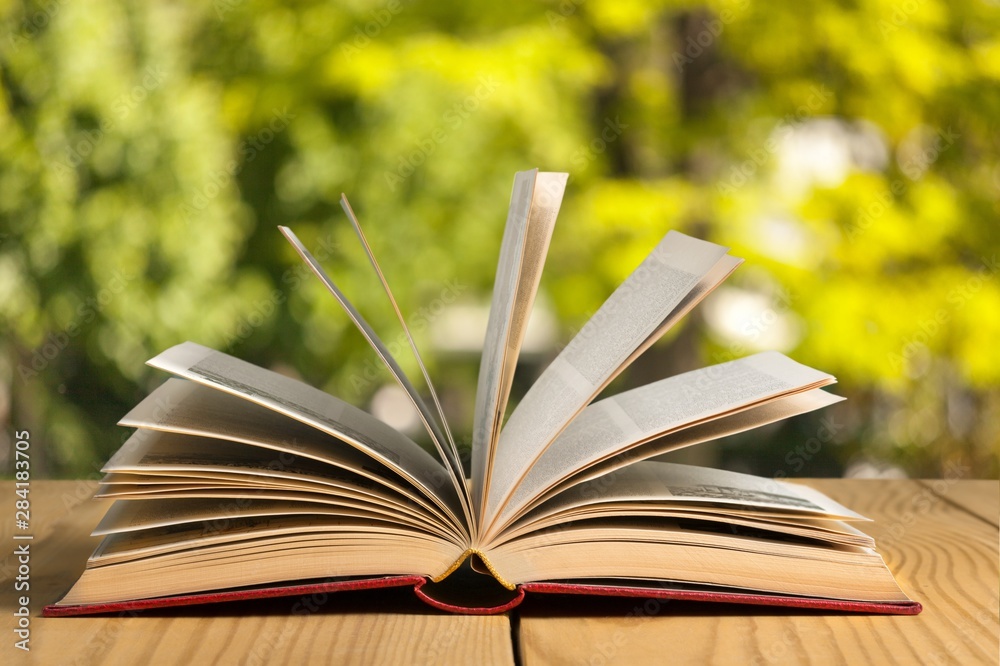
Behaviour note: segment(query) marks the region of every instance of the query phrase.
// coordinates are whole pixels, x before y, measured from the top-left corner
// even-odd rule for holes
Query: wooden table
[[[194,610],[165,610],[133,617],[40,618],[41,605],[54,601],[76,578],[96,541],[87,536],[106,508],[104,503],[88,499],[97,485],[94,481],[37,481],[32,483],[31,654],[14,649],[14,578],[13,483],[0,483],[4,503],[11,506],[3,526],[1,663],[73,664],[234,663],[247,664],[358,663],[635,664],[758,664],[781,663],[842,664],[994,664],[998,663],[998,566],[1000,486],[997,481],[929,481],[817,480],[808,483],[876,521],[867,527],[904,590],[925,606],[920,616],[856,616],[695,603],[559,597],[529,600],[512,614],[488,617],[458,616],[435,612],[415,599],[411,590],[352,592],[331,596],[315,614],[290,615],[288,599],[225,604]]]

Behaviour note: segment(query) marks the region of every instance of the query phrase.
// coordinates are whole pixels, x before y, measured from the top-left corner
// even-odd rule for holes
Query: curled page
[[[440,427],[446,436],[451,458],[456,461],[460,461],[460,456],[436,391],[419,351],[385,277],[363,232],[360,224],[346,196],[342,193],[340,202],[342,208],[349,219],[365,251],[371,265],[375,271],[386,295],[392,306],[430,393],[437,412]],[[465,483],[465,477],[463,472],[459,478]],[[461,466],[459,462],[459,471]]]
[[[489,488],[496,441],[508,399],[516,365],[568,177],[566,173],[539,173],[537,169],[516,174],[501,248],[480,368],[475,407],[472,450],[473,499],[478,518],[482,521],[485,497]]]
[[[781,400],[834,382],[832,376],[800,364],[776,352],[764,352],[752,356],[680,374],[599,401],[585,408],[539,457],[511,497],[496,526],[507,524],[516,513],[555,485],[588,467],[624,453],[656,438],[703,423],[709,423],[770,401]],[[821,391],[816,395],[789,405],[792,410],[820,408],[841,399]],[[749,428],[764,423],[751,421],[735,423],[739,427]],[[771,419],[771,412],[761,412],[759,419]]]
[[[637,355],[637,351],[649,346],[667,327],[696,302],[688,296],[702,284],[699,298],[705,295],[735,267],[738,260],[726,257],[727,248],[671,231],[602,306],[543,373],[514,411],[500,435],[486,511],[488,527],[531,466],[546,448],[578,413]],[[711,273],[714,281],[710,284],[704,281]]]
[[[466,523],[460,518],[461,504],[453,476],[427,452],[409,438],[365,412],[337,398],[303,383],[194,343],[186,342],[162,353],[147,363],[152,366],[190,380],[234,395],[285,415],[323,431],[362,451],[412,483],[445,510],[458,528],[464,532]]]
[[[452,482],[461,502],[466,525],[471,526],[473,522],[469,492],[461,462],[454,451],[445,447],[446,439],[434,415],[377,334],[330,278],[293,232],[287,226],[278,228],[314,273],[339,303],[389,370],[416,409],[422,423],[430,436],[441,459],[449,470]]]
[[[866,521],[870,520],[806,486],[734,472],[656,461],[633,463],[608,478],[597,479],[574,486],[538,506],[516,524],[504,531],[501,538],[490,544],[490,548],[527,534],[582,519],[636,516],[692,517],[697,519],[726,522],[743,519],[766,530],[780,524],[804,527],[815,531],[813,538],[833,537],[838,542],[874,548],[874,539],[840,521]]]
[[[823,408],[844,400],[842,397],[817,388],[764,401],[719,417],[681,428],[625,448],[622,452],[608,455],[593,462],[583,464],[576,473],[564,476],[548,490],[536,486],[535,493],[526,493],[525,505],[516,513],[520,514],[578,484],[614,473],[634,463],[689,446],[719,439]],[[527,485],[518,488],[520,493]]]
[[[377,484],[408,497],[450,524],[419,484],[409,481],[363,449],[346,444],[327,432],[250,401],[199,383],[172,377],[155,390],[119,421],[119,425],[141,429],[128,440],[102,470],[122,472],[121,464],[134,471],[144,455],[154,449],[162,470],[166,460],[183,461],[183,468],[190,470],[195,461],[194,453],[202,463],[220,459],[220,439],[240,444],[225,449],[231,457],[246,462],[258,457],[263,467],[271,477],[292,476],[303,479],[303,470],[327,467],[327,476],[333,467],[359,476],[360,482]],[[212,442],[211,446],[191,451],[192,458],[185,460],[178,444],[164,452],[165,441],[160,432],[190,435],[191,444],[204,438]],[[414,456],[434,465],[427,473],[427,478],[438,477],[438,482],[444,480],[445,470],[422,450]]]

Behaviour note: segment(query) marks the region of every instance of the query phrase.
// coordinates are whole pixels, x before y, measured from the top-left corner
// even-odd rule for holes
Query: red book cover
[[[417,597],[434,608],[452,613],[482,615],[503,613],[519,606],[528,594],[557,594],[664,599],[786,607],[790,609],[812,609],[855,613],[914,615],[921,612],[922,606],[918,602],[890,603],[851,601],[753,593],[743,593],[674,588],[557,582],[537,582],[518,585],[515,591],[499,595],[493,590],[477,602],[474,590],[432,583],[422,576],[390,576],[382,577],[229,590],[111,603],[69,606],[49,605],[44,608],[43,616],[58,617],[123,612],[269,598],[303,596],[357,590],[412,586]]]

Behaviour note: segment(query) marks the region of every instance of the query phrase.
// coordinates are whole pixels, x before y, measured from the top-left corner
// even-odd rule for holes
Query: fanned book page
[[[560,593],[668,598],[875,613],[916,614],[922,608],[901,590],[864,529],[867,519],[805,485],[648,459],[832,405],[842,398],[826,390],[836,379],[772,351],[669,377],[593,402],[611,382],[742,263],[721,246],[671,230],[540,375],[504,423],[521,347],[569,177],[535,170],[517,172],[506,218],[474,404],[471,465],[467,470],[422,355],[355,212],[344,196],[341,205],[401,326],[427,399],[362,314],[290,229],[280,231],[373,348],[416,411],[430,441],[430,450],[357,407],[301,382],[189,341],[152,358],[150,365],[172,375],[119,421],[135,431],[106,465],[97,496],[115,501],[93,534],[101,539],[80,578],[46,615],[74,615],[407,585],[430,605],[459,613],[499,613],[514,607],[528,594]]]

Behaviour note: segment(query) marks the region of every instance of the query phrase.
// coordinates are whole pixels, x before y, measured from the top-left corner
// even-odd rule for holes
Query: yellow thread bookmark
[[[477,549],[470,548],[463,553],[444,573],[432,579],[432,582],[437,583],[442,581],[449,575],[459,568],[466,559],[473,555],[477,555],[497,581],[505,588],[512,591],[516,589],[516,585],[509,582],[502,577],[483,553]]]

